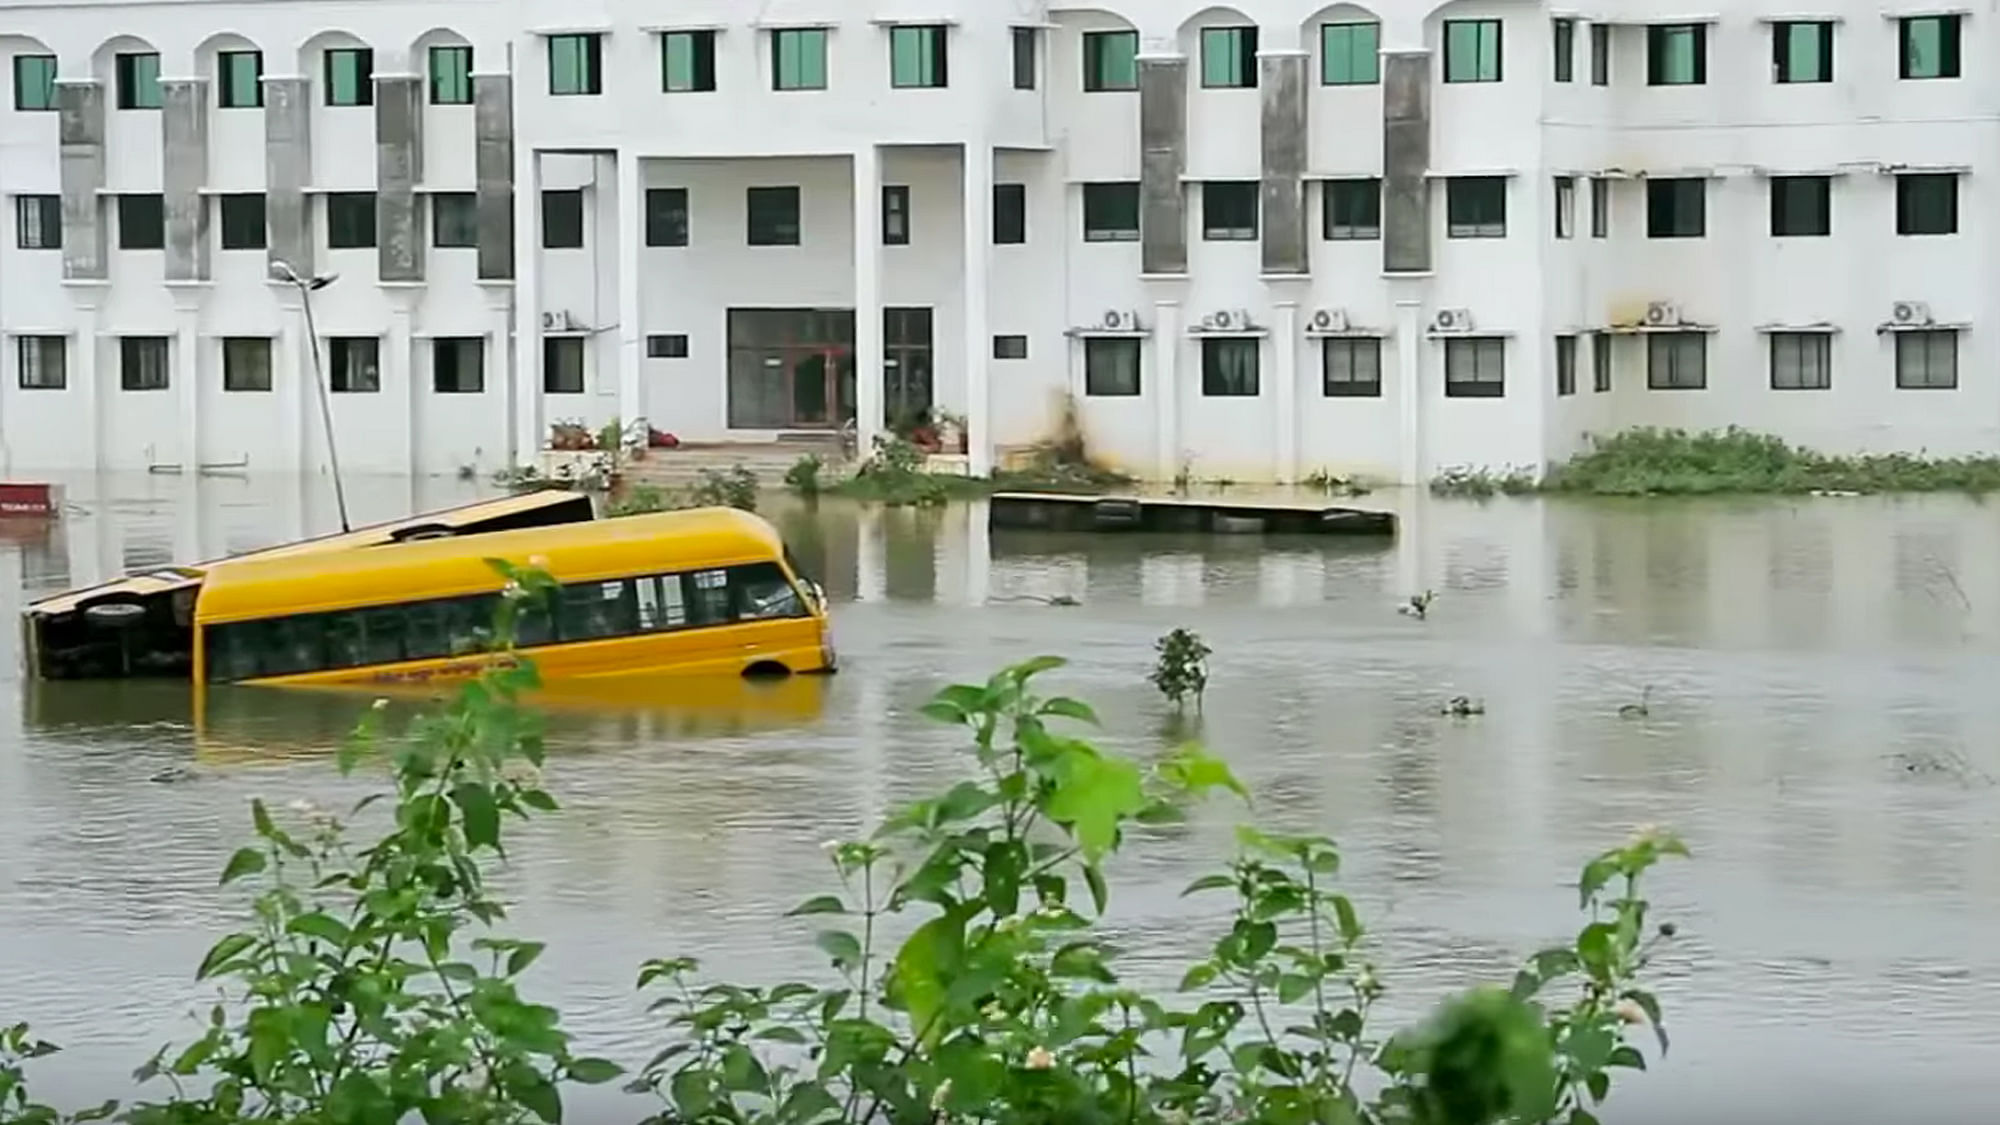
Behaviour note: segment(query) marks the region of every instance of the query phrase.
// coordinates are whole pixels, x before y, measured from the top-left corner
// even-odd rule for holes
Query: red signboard
[[[0,482],[0,516],[8,517],[25,516],[54,516],[59,514],[61,503],[59,486],[46,483],[16,482]]]

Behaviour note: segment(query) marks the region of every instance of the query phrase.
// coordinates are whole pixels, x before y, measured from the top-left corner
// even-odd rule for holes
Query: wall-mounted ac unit
[[[1346,310],[1323,308],[1314,311],[1309,322],[1312,331],[1324,333],[1334,333],[1348,331],[1349,323]]]
[[[1683,323],[1680,309],[1675,303],[1664,301],[1648,302],[1645,318],[1645,325],[1649,327],[1678,327]]]
[[[543,331],[560,332],[571,332],[579,330],[578,323],[572,314],[566,310],[560,311],[546,311],[542,313],[541,322]]]
[[[1433,330],[1439,332],[1464,332],[1472,330],[1473,322],[1469,309],[1457,308],[1439,309],[1433,320]]]
[[[1215,310],[1202,319],[1201,324],[1204,329],[1210,331],[1240,331],[1249,328],[1251,324],[1249,313],[1245,310],[1224,310]]]
[[[1137,330],[1137,313],[1127,310],[1109,309],[1104,314],[1099,327],[1104,331],[1129,332]]]
[[[1896,325],[1928,325],[1934,323],[1933,314],[1927,302],[1915,301],[1898,301],[1893,304],[1891,322]]]

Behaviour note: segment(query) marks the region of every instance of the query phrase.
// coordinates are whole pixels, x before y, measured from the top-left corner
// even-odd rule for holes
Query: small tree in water
[[[1176,628],[1156,641],[1157,662],[1148,679],[1177,709],[1184,710],[1191,696],[1197,712],[1201,711],[1208,675],[1206,660],[1212,651],[1197,634],[1184,628]]]

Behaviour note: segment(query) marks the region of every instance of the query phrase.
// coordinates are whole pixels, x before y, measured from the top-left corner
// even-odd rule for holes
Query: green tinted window
[[[1379,47],[1379,25],[1375,23],[1331,23],[1322,28],[1322,80],[1324,85],[1364,85],[1377,83],[1380,78]]]

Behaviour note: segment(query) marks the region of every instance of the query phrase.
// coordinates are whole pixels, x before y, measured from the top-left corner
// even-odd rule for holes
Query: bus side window
[[[530,647],[554,643],[557,638],[556,622],[552,602],[556,599],[552,596],[520,602],[514,622],[514,642],[517,646]]]
[[[406,658],[411,660],[436,658],[447,655],[450,649],[445,609],[447,602],[440,600],[428,600],[409,604],[403,607],[406,634],[405,645]]]
[[[766,562],[733,567],[729,572],[737,617],[747,620],[780,619],[806,616],[803,603],[796,591],[777,564]]]
[[[326,640],[327,668],[351,668],[367,663],[361,613],[354,611],[328,613],[322,615]]]
[[[563,641],[577,641],[627,636],[639,632],[637,607],[630,583],[624,580],[612,580],[567,584],[559,590],[559,626]]]
[[[321,615],[298,615],[264,621],[259,640],[257,659],[260,675],[278,675],[297,674],[321,670],[327,666],[326,638],[324,620]]]
[[[642,631],[650,632],[684,628],[689,622],[681,576],[671,574],[660,576],[650,576],[633,580],[637,594],[638,624]]]
[[[444,601],[445,632],[450,656],[463,656],[487,651],[492,646],[494,611],[497,607],[497,597],[474,595]]]
[[[710,625],[726,623],[732,620],[728,574],[726,570],[718,569],[692,572],[684,576],[688,583],[690,622],[695,625]]]
[[[362,636],[363,664],[395,663],[404,660],[404,641],[406,618],[404,611],[396,606],[359,611]]]
[[[230,682],[254,677],[257,673],[256,658],[256,633],[262,626],[260,621],[206,627],[206,677],[210,683]]]

